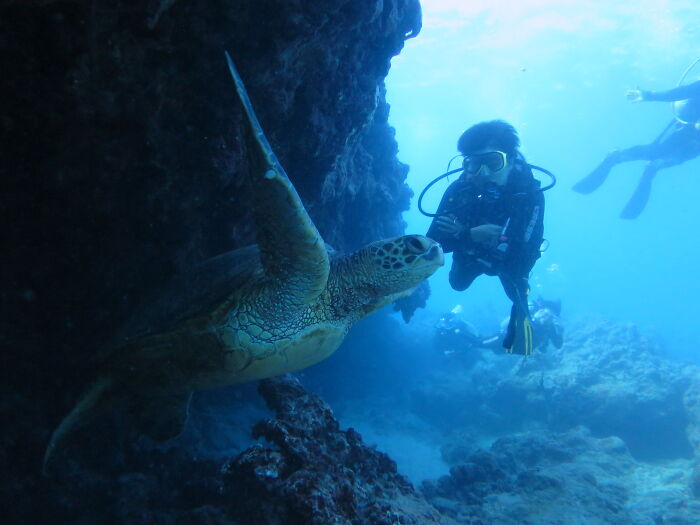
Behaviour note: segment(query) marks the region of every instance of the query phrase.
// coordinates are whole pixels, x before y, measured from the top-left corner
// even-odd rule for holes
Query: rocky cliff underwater
[[[91,380],[96,356],[137,306],[152,298],[164,283],[212,256],[254,242],[242,117],[224,58],[224,49],[234,57],[267,136],[325,241],[340,251],[352,251],[367,242],[404,233],[401,216],[412,196],[389,122],[383,80],[407,38],[419,36],[421,16],[418,0],[236,1],[101,1],[7,0],[0,2],[0,53],[4,67],[0,88],[2,99],[0,175],[5,239],[0,340],[3,355],[0,458],[6,470],[0,485],[3,523],[228,524],[579,524],[694,524],[700,520],[700,371],[666,360],[661,350],[631,327],[594,320],[567,327],[565,347],[522,360],[486,352],[469,364],[431,351],[432,317],[424,311],[406,326],[384,311],[359,323],[334,357],[299,374],[195,394],[184,434],[162,445],[138,434],[117,414],[73,435],[48,477],[42,475],[42,457],[52,432]],[[443,475],[419,462],[423,449],[431,449]]]
[[[116,515],[105,507],[117,479],[128,476],[127,486],[150,502],[154,496],[137,489],[148,461],[138,453],[150,447],[124,432],[118,421],[104,421],[98,431],[77,437],[63,469],[51,480],[38,476],[41,453],[51,432],[88,383],[96,355],[135,308],[152,297],[163,283],[209,257],[253,242],[250,190],[243,175],[248,166],[241,132],[243,120],[223,55],[226,49],[235,59],[267,136],[325,241],[338,250],[350,251],[370,241],[403,233],[400,212],[408,207],[411,191],[404,182],[408,168],[398,162],[383,86],[390,60],[421,27],[420,6],[416,0],[356,2],[188,2],[160,1],[149,2],[53,1],[1,2],[2,77],[2,202],[7,249],[3,253],[2,338],[3,356],[3,458],[14,474],[2,484],[8,519],[15,522],[132,521],[119,510]],[[153,464],[184,463],[182,472],[212,469],[213,495],[219,494],[220,464],[193,465],[186,456]],[[126,467],[130,449],[138,466]]]

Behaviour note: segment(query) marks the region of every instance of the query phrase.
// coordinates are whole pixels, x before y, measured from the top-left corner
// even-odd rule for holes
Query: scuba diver
[[[561,349],[563,345],[563,337],[564,331],[563,326],[560,321],[561,311],[561,301],[557,300],[556,301],[546,300],[539,297],[530,304],[530,313],[532,321],[534,337],[533,342],[533,346],[539,350],[544,351],[550,343],[557,349]]]
[[[633,194],[619,217],[626,219],[636,219],[644,209],[650,197],[652,181],[659,170],[683,163],[700,155],[700,80],[665,91],[647,91],[636,89],[627,91],[626,98],[632,102],[659,101],[674,102],[675,117],[658,137],[650,144],[634,146],[623,150],[614,150],[587,176],[573,186],[573,190],[583,194],[590,194],[604,183],[612,167],[620,163],[636,160],[645,160],[649,161]]]
[[[512,125],[500,120],[477,123],[465,131],[458,140],[458,149],[464,157],[462,170],[462,175],[447,188],[426,236],[440,242],[445,252],[453,252],[453,261],[449,276],[450,287],[463,292],[480,275],[498,276],[507,295],[512,302],[511,315],[503,345],[509,353],[528,355],[532,352],[532,332],[528,309],[529,273],[540,255],[540,246],[543,240],[544,189],[534,177],[530,166],[519,151],[519,137]],[[440,177],[428,185],[421,195]]]
[[[454,309],[442,315],[435,326],[434,339],[434,343],[437,350],[446,356],[465,353],[469,355],[473,354],[476,349],[481,347],[482,340],[476,328],[470,323],[464,321],[459,315],[462,309],[461,305],[457,305]]]

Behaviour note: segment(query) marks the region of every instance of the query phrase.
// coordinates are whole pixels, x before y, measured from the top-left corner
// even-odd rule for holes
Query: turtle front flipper
[[[283,280],[295,284],[284,289],[290,300],[301,305],[307,304],[320,295],[327,283],[330,266],[324,242],[304,207],[300,198],[273,151],[257,118],[246,90],[230,56],[226,53],[227,62],[236,87],[237,94],[247,116],[247,145],[251,168],[250,176],[254,193],[254,217],[261,260],[266,275],[274,279]]]

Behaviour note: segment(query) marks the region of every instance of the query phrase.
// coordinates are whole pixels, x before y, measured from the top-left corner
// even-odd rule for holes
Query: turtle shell
[[[211,258],[194,267],[191,271],[182,274],[154,294],[154,299],[137,308],[118,334],[114,343],[117,345],[147,336],[162,333],[189,319],[213,309],[239,290],[253,282],[262,280],[264,275],[260,259],[260,253],[257,245],[251,245],[246,247],[230,251]]]

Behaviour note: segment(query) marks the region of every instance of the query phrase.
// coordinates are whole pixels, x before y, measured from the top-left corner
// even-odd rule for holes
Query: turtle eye
[[[415,253],[422,253],[426,250],[423,244],[417,237],[411,236],[406,239],[406,243],[408,248]]]

